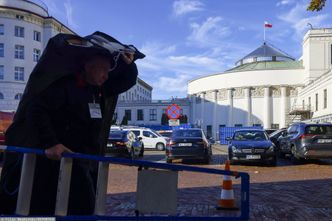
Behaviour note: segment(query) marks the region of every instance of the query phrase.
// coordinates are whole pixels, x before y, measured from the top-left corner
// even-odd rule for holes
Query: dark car
[[[289,149],[291,153],[291,160],[294,162],[305,159],[332,159],[332,124],[328,123],[306,123],[301,122],[292,124],[289,128],[287,132],[288,134],[285,139],[286,140],[286,144]]]
[[[167,163],[172,163],[172,160],[177,159],[199,159],[204,161],[204,163],[209,163],[212,155],[212,151],[211,146],[201,128],[192,128],[190,129],[184,129],[174,130],[172,134],[171,138],[166,147],[166,159]]]
[[[232,138],[228,138],[229,142],[228,149],[228,155],[230,162],[234,164],[235,162],[246,161],[265,162],[271,165],[276,166],[276,150],[274,145],[268,137],[268,136],[264,130],[254,129],[248,129],[246,130],[239,130],[235,131]]]
[[[139,157],[143,157],[144,151],[144,147],[142,142],[141,139],[137,138],[135,134],[131,131],[116,130],[110,132],[107,145],[106,152],[113,155],[117,155],[124,156],[128,157],[132,159],[135,159]]]
[[[265,129],[265,132],[269,135],[278,130],[276,129]]]
[[[270,139],[274,144],[278,153],[280,153],[280,145],[281,137],[285,136],[287,134],[287,130],[286,128],[282,128],[282,129],[277,130],[272,133],[268,135]]]

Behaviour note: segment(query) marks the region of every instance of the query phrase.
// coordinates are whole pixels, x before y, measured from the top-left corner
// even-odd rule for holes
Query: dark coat
[[[97,32],[84,38],[78,36],[66,34],[60,34],[50,39],[38,63],[31,74],[13,121],[6,133],[6,145],[22,147],[41,148],[45,149],[60,142],[75,152],[91,154],[103,154],[105,148],[110,126],[118,95],[132,87],[136,82],[138,71],[135,63],[128,65],[119,59],[116,68],[110,72],[108,79],[100,89],[86,85],[82,87],[77,84],[74,75],[82,68],[82,64],[91,57],[97,54],[109,57],[111,62],[119,54],[120,50],[109,50],[90,41],[96,35],[101,36],[111,42],[115,43],[117,47],[131,48],[135,54],[135,60],[145,56],[133,47],[124,45],[104,33]],[[59,166],[59,162],[50,160],[43,157],[37,157],[31,203],[30,214],[41,215],[54,215],[55,199]],[[95,194],[95,183],[96,171],[91,169],[91,164],[75,160],[73,166],[68,210],[70,214],[92,214],[93,210]],[[0,183],[0,214],[14,214],[16,206],[17,196],[22,160],[22,154],[5,153]],[[94,99],[102,104],[103,118],[98,120],[89,118],[88,103]],[[75,43],[81,42],[83,46]]]

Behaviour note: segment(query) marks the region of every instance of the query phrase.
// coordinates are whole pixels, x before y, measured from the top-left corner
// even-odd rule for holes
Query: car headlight
[[[232,146],[232,149],[233,153],[240,153],[241,151],[241,149],[239,149],[235,146]]]
[[[267,151],[268,152],[274,152],[274,146],[270,146]]]

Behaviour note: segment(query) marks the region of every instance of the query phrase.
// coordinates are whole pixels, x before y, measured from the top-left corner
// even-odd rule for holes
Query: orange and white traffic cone
[[[235,200],[234,197],[234,193],[232,185],[232,181],[231,176],[227,175],[224,175],[220,200],[219,199],[217,209],[219,210],[223,209],[234,210],[238,209],[236,206]],[[228,159],[225,164],[225,169],[226,171],[230,171],[230,162]]]

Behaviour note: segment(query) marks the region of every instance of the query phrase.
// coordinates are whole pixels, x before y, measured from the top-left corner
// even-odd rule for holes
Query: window
[[[143,121],[144,119],[144,114],[143,109],[138,109],[137,112],[137,121]]]
[[[0,57],[4,57],[4,44],[2,43],[0,43]]]
[[[0,80],[4,80],[4,66],[2,65],[0,65]]]
[[[212,137],[212,125],[207,125],[207,133],[206,133],[208,138]]]
[[[15,95],[15,100],[21,100],[22,96],[22,93],[19,93]]]
[[[128,121],[131,121],[131,110],[125,110],[125,115]]]
[[[324,109],[327,108],[327,89],[324,89]]]
[[[0,35],[4,35],[4,25],[2,24],[0,24]]]
[[[273,124],[272,122],[271,127],[271,129],[279,129],[279,124]]]
[[[235,124],[235,127],[242,127],[242,124]]]
[[[15,36],[18,37],[22,37],[23,39],[24,35],[24,27],[16,26],[15,27]]]
[[[318,93],[316,93],[315,96],[316,100],[315,98],[315,111],[318,111]]]
[[[14,78],[16,81],[24,81],[24,67],[15,67]]]
[[[157,119],[157,109],[150,109],[150,121],[156,121]]]
[[[40,42],[41,40],[41,33],[37,31],[34,31],[33,34],[33,40],[38,41]]]
[[[39,60],[40,54],[40,50],[38,49],[33,49],[33,60],[34,62],[38,62]]]
[[[306,101],[302,100],[302,108],[304,111],[305,107],[305,102]]]
[[[15,45],[15,58],[18,59],[24,59],[24,46],[20,45]]]
[[[143,131],[143,136],[145,137],[156,138],[157,136],[149,131]]]
[[[24,16],[22,15],[16,15],[16,18],[20,20],[23,20],[24,18]]]
[[[4,99],[4,95],[0,92],[0,100],[3,100]]]

